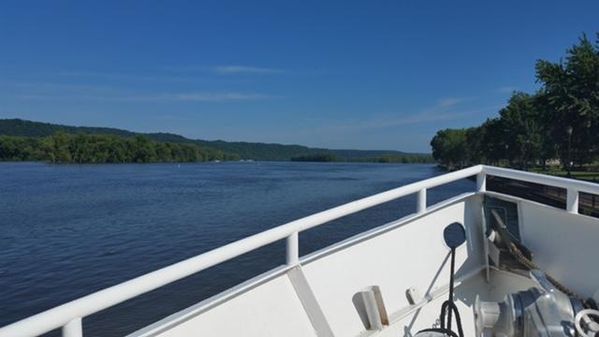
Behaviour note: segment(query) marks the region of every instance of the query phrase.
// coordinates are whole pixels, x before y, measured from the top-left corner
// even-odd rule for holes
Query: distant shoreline
[[[136,163],[230,161],[244,160],[273,161],[353,162],[408,163],[434,163],[432,155],[427,153],[412,153],[390,150],[358,150],[314,148],[298,145],[289,145],[265,143],[236,142],[196,140],[169,133],[138,133],[120,129],[89,127],[78,127],[29,121],[18,119],[0,119],[0,161],[44,161],[54,163]]]
[[[113,165],[147,165],[166,164],[176,165],[199,164],[211,165],[222,164],[234,164],[238,163],[252,165],[250,164],[270,163],[309,164],[358,164],[403,165],[422,165],[440,167],[434,163],[412,163],[390,162],[366,161],[314,161],[272,160],[239,160],[217,161],[178,162],[129,162],[107,163],[82,163],[70,162],[66,163],[60,162],[36,161],[30,160],[20,160],[16,161],[6,160],[0,160],[0,165],[5,164],[36,164],[54,166],[90,166]]]

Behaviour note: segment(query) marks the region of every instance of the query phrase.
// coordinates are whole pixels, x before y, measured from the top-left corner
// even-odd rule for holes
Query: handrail
[[[578,214],[579,208],[579,192],[584,192],[594,194],[599,194],[599,184],[592,183],[583,181],[551,176],[522,171],[511,169],[501,168],[490,166],[483,166],[483,175],[489,175],[535,183],[545,185],[566,189],[566,210],[571,213]]]
[[[475,166],[407,185],[338,206],[285,224],[248,237],[174,264],[114,286],[107,288],[6,326],[0,329],[0,337],[35,336],[66,325],[74,319],[79,319],[175,281],[181,279],[228,260],[279,240],[296,235],[300,232],[334,220],[389,201],[430,188],[479,174],[482,170],[482,166]],[[297,264],[298,259],[288,254],[287,260]],[[296,248],[294,254],[298,254]]]
[[[592,184],[518,171],[478,165],[413,183],[338,206],[285,224],[248,237],[122,283],[91,294],[0,328],[0,337],[35,336],[62,327],[64,337],[82,337],[81,318],[92,314],[158,288],[279,240],[287,238],[287,263],[292,266],[299,263],[298,248],[298,233],[348,215],[412,194],[417,193],[417,211],[421,213],[426,211],[426,190],[438,186],[477,175],[477,191],[481,192],[485,191],[486,174],[540,183],[559,187],[567,186],[569,196],[572,190],[577,194],[579,190],[599,194],[599,187]]]

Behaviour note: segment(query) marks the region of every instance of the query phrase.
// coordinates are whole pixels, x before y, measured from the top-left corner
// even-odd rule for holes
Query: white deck
[[[297,336],[336,336],[358,336],[365,330],[359,311],[354,303],[357,292],[369,286],[379,285],[387,309],[392,318],[410,305],[404,293],[409,287],[417,287],[422,294],[445,294],[449,271],[448,248],[444,245],[442,234],[446,224],[456,221],[464,224],[467,229],[468,243],[457,249],[456,268],[458,277],[478,276],[483,265],[482,256],[472,252],[482,252],[481,240],[480,213],[475,211],[481,203],[479,196],[468,194],[437,206],[425,216],[410,217],[386,225],[304,258],[296,268],[263,283],[261,277],[250,283],[262,283],[249,291],[241,289],[236,297],[216,307],[205,309],[205,305],[219,298],[209,300],[193,309],[172,316],[131,336],[190,336],[199,333],[203,336]],[[310,325],[310,319],[319,314],[324,318],[324,324],[329,328],[316,325],[317,331]],[[292,273],[302,273],[306,282],[302,285]],[[290,331],[289,322],[302,325]],[[250,333],[255,325],[262,325],[254,334]],[[312,296],[317,300],[312,302],[306,301],[306,296]],[[247,322],[248,324],[226,324],[226,322]],[[294,289],[302,286],[308,289],[303,291]],[[311,328],[309,333],[304,332],[306,327]]]
[[[486,282],[481,222],[481,195],[469,194],[439,204],[429,209],[425,215],[407,217],[351,239],[302,259],[298,267],[307,280],[309,291],[316,300],[317,307],[308,306],[297,296],[305,296],[305,292],[299,291],[292,286],[280,287],[280,283],[291,284],[288,271],[250,291],[241,290],[234,299],[212,309],[205,306],[219,297],[201,304],[182,315],[176,314],[132,335],[136,337],[151,336],[236,336],[411,336],[421,329],[432,327],[438,319],[441,304],[446,299],[449,274],[448,248],[443,244],[442,233],[446,224],[456,221],[464,224],[467,230],[467,244],[458,248],[456,259],[456,276],[460,282],[454,296],[463,319],[465,336],[474,336],[472,305],[477,294],[484,300],[501,301],[506,294],[527,289],[535,284],[529,279],[518,275],[491,269],[490,282]],[[569,213],[558,209],[513,197],[502,196],[518,203],[522,224],[521,228],[523,240],[539,258],[537,262],[554,276],[580,275],[580,278],[567,276],[568,286],[589,297],[598,289],[599,274],[589,275],[585,267],[592,264],[593,256],[564,245],[564,233],[555,228],[569,228],[568,238],[586,243],[599,239],[597,219]],[[391,324],[381,331],[367,331],[364,324],[364,315],[354,303],[356,292],[374,284],[380,287]],[[412,286],[434,298],[429,302],[424,300],[422,306],[410,306],[405,291]],[[315,312],[320,312],[328,329],[309,321]],[[286,309],[288,316],[282,318],[281,305],[295,303],[295,307]],[[289,321],[303,326],[291,330]],[[251,322],[249,326],[258,330],[248,330],[243,322]],[[234,324],[213,324],[217,322],[239,322]],[[249,284],[261,284],[260,277]],[[582,251],[595,249],[592,244]],[[558,235],[546,236],[548,230]],[[555,265],[555,260],[569,263]],[[271,303],[274,297],[279,305]]]
[[[536,263],[583,296],[592,296],[599,286],[599,273],[589,273],[587,267],[594,264],[595,243],[599,241],[599,219],[577,214],[578,191],[599,194],[599,185],[508,170],[478,166],[406,186],[329,210],[276,228],[72,302],[0,329],[0,337],[31,336],[62,326],[65,337],[81,336],[81,318],[115,304],[277,240],[288,239],[287,265],[254,278],[237,287],[170,316],[130,335],[135,337],[150,336],[315,336],[325,337],[356,336],[411,336],[421,329],[431,327],[438,318],[441,303],[446,299],[449,274],[449,251],[443,241],[443,228],[451,222],[461,222],[466,228],[467,242],[456,251],[456,275],[458,282],[455,295],[464,325],[465,335],[473,335],[472,303],[477,293],[484,300],[500,300],[505,294],[528,288],[531,284],[526,278],[490,269],[490,283],[485,282],[487,269],[482,216],[482,199],[485,193],[485,175],[492,174],[568,188],[568,210],[562,210],[513,197],[493,194],[517,203],[522,241],[533,251]],[[417,212],[413,214],[304,257],[297,256],[298,232],[358,211],[412,193],[418,193]],[[366,330],[365,315],[356,295],[361,289],[377,285],[380,289],[391,324],[380,331]],[[477,191],[461,195],[426,208],[426,189],[473,175],[478,175]],[[415,288],[423,295],[416,304],[410,305],[405,292],[410,288]]]

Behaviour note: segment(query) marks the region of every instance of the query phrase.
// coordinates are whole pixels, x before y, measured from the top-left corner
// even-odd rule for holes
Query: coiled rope
[[[537,269],[541,270],[541,268],[530,259],[526,257],[514,242],[508,237],[510,233],[500,233],[506,244],[509,253],[522,265],[530,269]],[[548,274],[544,272],[547,279],[550,282],[559,290],[569,296],[575,298],[581,302],[585,308],[595,308],[595,305],[589,300],[585,300],[574,291],[570,289]],[[491,210],[491,213],[499,225],[500,228],[507,232],[506,226],[496,210]]]

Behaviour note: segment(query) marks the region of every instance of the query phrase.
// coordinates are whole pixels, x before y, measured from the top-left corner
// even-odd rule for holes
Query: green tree
[[[499,111],[501,123],[510,136],[504,138],[508,148],[507,154],[510,161],[517,164],[520,168],[527,169],[530,163],[538,160],[542,144],[542,140],[544,132],[539,112],[534,105],[534,97],[528,94],[520,92],[515,92],[510,99],[507,106]]]
[[[579,42],[567,51],[567,56],[565,62],[554,63],[540,59],[536,64],[537,78],[543,84],[542,93],[545,97],[552,121],[550,133],[559,153],[562,163],[568,165],[571,160],[577,165],[591,162],[598,155],[599,133],[599,47],[583,35]]]
[[[438,161],[444,166],[451,170],[454,169],[464,167],[468,162],[466,129],[447,129],[438,131],[431,141],[433,158]]]
[[[497,118],[489,118],[481,126],[481,151],[485,152],[485,157],[483,163],[498,165],[502,162],[500,161],[508,158],[507,154],[509,149],[509,144],[508,146],[506,129],[501,119]]]
[[[152,143],[149,139],[143,136],[135,136],[129,143],[130,147],[129,148],[132,153],[132,158],[133,162],[140,163],[145,163],[157,161],[156,153]]]
[[[47,146],[48,155],[49,159],[53,162],[58,163],[67,163],[72,161],[72,157],[71,152],[69,147],[70,143],[70,137],[67,133],[59,132],[49,137],[47,141],[48,147]]]

